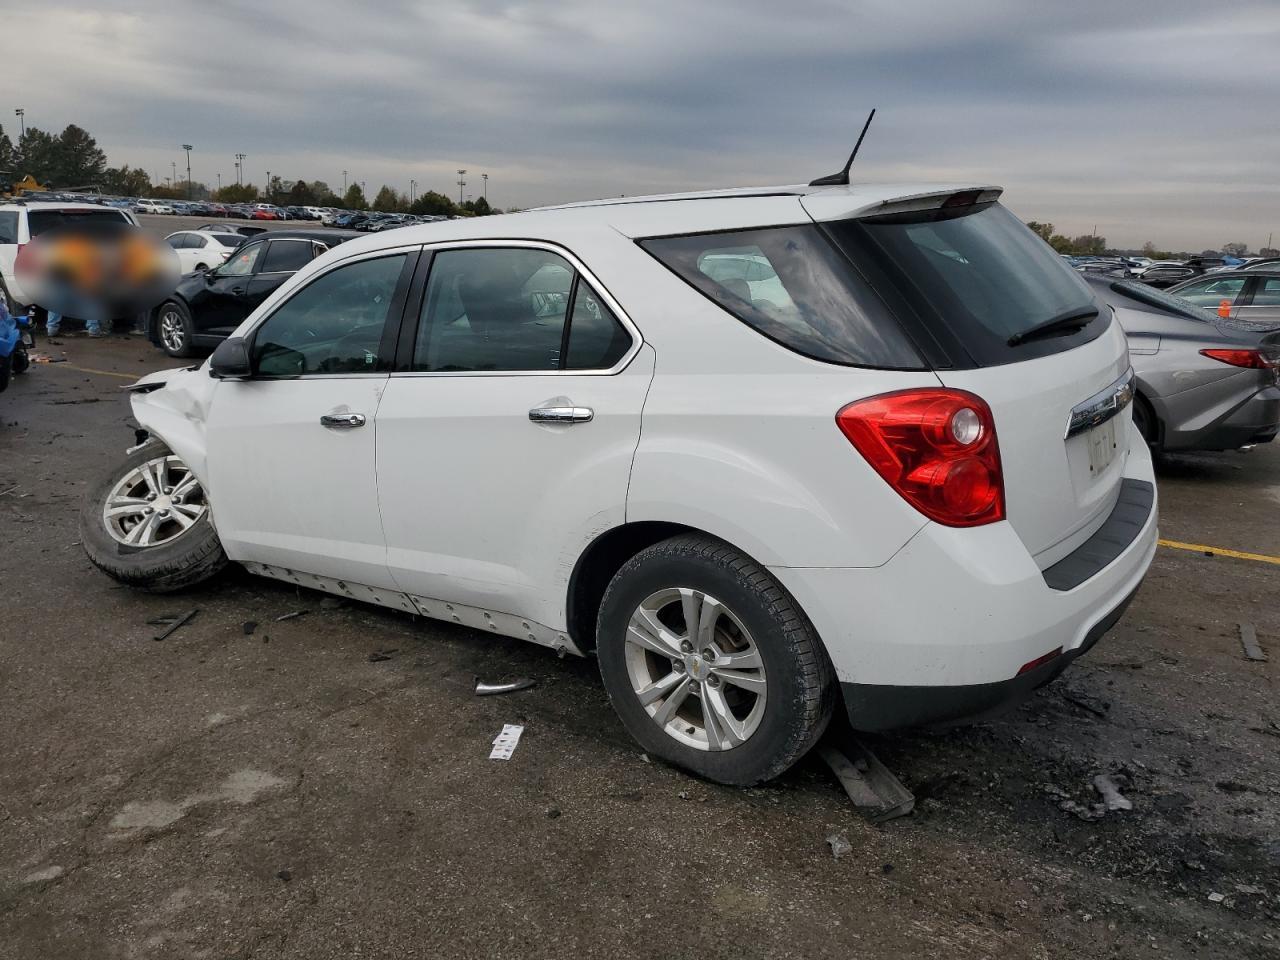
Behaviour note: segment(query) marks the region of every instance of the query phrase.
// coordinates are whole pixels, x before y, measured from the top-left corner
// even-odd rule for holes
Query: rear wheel
[[[93,486],[80,515],[81,539],[90,560],[112,578],[150,592],[170,592],[202,582],[217,574],[228,562],[211,522],[209,506],[198,478],[162,442],[152,441],[130,454]]]
[[[626,563],[608,586],[599,615],[597,637],[599,665],[610,699],[628,731],[649,752],[723,784],[748,785],[770,779],[784,772],[812,746],[828,724],[835,700],[831,665],[811,625],[780,585],[762,567],[721,541],[693,535],[673,538],[646,549]]]
[[[168,355],[179,358],[191,357],[193,350],[193,331],[189,311],[184,304],[176,300],[165,301],[158,311],[158,332],[162,348]]]
[[[1148,445],[1154,449],[1159,446],[1159,430],[1158,419],[1148,401],[1140,395],[1136,395],[1134,399],[1133,414],[1134,423],[1139,432]]]

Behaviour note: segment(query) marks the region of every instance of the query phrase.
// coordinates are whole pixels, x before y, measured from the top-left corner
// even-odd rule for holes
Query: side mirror
[[[242,379],[252,375],[252,367],[248,342],[244,338],[234,337],[225,340],[217,346],[210,358],[210,376],[219,379]]]

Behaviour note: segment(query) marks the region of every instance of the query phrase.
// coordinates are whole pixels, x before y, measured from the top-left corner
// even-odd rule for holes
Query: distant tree
[[[1099,256],[1104,254],[1106,249],[1106,238],[1093,235],[1083,235],[1071,239],[1071,252],[1081,255],[1090,255]]]
[[[17,162],[17,154],[16,149],[10,138],[4,131],[3,125],[0,125],[0,179],[7,183],[11,179],[17,179],[19,175],[16,170]]]
[[[1059,254],[1070,254],[1074,252],[1074,243],[1068,238],[1059,234],[1053,234],[1048,241],[1051,247]]]
[[[341,204],[342,207],[352,210],[363,210],[368,209],[368,203],[363,192],[358,183],[352,183],[343,198]]]
[[[151,190],[151,196],[156,199],[169,200],[183,200],[187,199],[187,191],[184,183],[180,186],[176,184],[166,183],[154,185]]]
[[[494,211],[489,205],[486,198],[482,196],[474,201],[473,208],[474,215],[479,216],[486,216],[491,215]]]
[[[375,197],[372,206],[375,211],[386,212],[398,212],[407,209],[407,205],[398,192],[393,188],[383,184]]]
[[[1046,243],[1050,243],[1054,232],[1054,225],[1050,223],[1041,223],[1034,221],[1029,221],[1025,225],[1043,239]]]
[[[315,194],[310,186],[305,180],[298,180],[289,191],[286,202],[290,205],[303,206],[315,205],[316,200]]]
[[[152,185],[149,175],[141,168],[131,168],[127,164],[117,168],[106,168],[99,182],[104,192],[113,195],[131,197],[143,197],[150,196]]]
[[[416,199],[409,208],[409,212],[418,215],[441,216],[452,216],[457,214],[457,209],[454,203],[446,196],[434,191],[427,191]]]
[[[230,184],[222,187],[213,194],[213,199],[219,202],[228,203],[250,203],[259,201],[259,192],[257,186],[251,184]]]
[[[1259,251],[1259,255],[1263,257],[1273,257],[1280,256],[1280,249],[1275,248],[1267,246],[1269,247],[1262,247]]]
[[[1248,244],[1240,242],[1232,242],[1223,244],[1222,252],[1232,257],[1241,258],[1247,255],[1248,251]]]
[[[98,146],[95,140],[85,129],[70,123],[52,145],[51,167],[47,178],[61,186],[76,186],[98,184],[106,168],[106,155]]]
[[[57,160],[58,139],[37,127],[28,127],[17,145],[17,163],[19,176],[29,174],[44,186],[52,183]]]
[[[310,183],[310,189],[313,195],[315,204],[327,207],[337,207],[341,205],[342,199],[336,195],[326,182],[317,180]]]
[[[1148,240],[1143,244],[1142,253],[1146,257],[1154,259],[1157,252],[1155,245],[1152,241]]]

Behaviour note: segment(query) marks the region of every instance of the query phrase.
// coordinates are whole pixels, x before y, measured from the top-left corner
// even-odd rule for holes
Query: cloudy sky
[[[234,153],[245,152],[247,179],[263,184],[266,172],[341,185],[344,168],[351,180],[456,193],[457,168],[468,169],[466,193],[478,196],[484,171],[495,206],[524,206],[611,195],[807,180],[839,167],[870,107],[880,109],[854,174],[863,180],[969,180],[1006,186],[1005,201],[1024,219],[1048,220],[1069,235],[1096,231],[1116,245],[1156,244],[1194,250],[1239,240],[1255,249],[1280,230],[1280,2],[984,0],[542,0],[503,3],[469,0],[221,0],[205,3],[135,0],[43,0],[6,11],[7,34],[56,38],[55,53],[9,65],[0,96],[0,121],[10,130],[20,105],[28,122],[55,131],[71,121],[91,130],[115,164],[141,165],[163,178],[185,142],[193,144],[193,177],[211,184],[234,179]]]

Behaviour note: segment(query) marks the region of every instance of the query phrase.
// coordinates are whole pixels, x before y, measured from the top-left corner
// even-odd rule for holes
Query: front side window
[[[438,252],[432,262],[414,349],[413,370],[428,372],[515,372],[572,369],[609,369],[630,349],[631,337],[566,259],[551,251],[523,248],[473,248]]]
[[[0,243],[7,244],[16,244],[18,240],[18,232],[19,220],[17,212],[5,211],[0,211]]]
[[[265,241],[244,246],[217,271],[220,277],[246,276],[251,274],[266,245]]]
[[[260,271],[265,273],[282,272],[295,272],[313,259],[313,249],[310,241],[294,240],[275,240],[270,243]]]
[[[255,331],[253,343],[253,370],[260,377],[295,377],[313,374],[347,374],[380,372],[383,368],[378,353],[388,314],[406,259],[405,253],[350,263],[327,272],[292,295]]]

